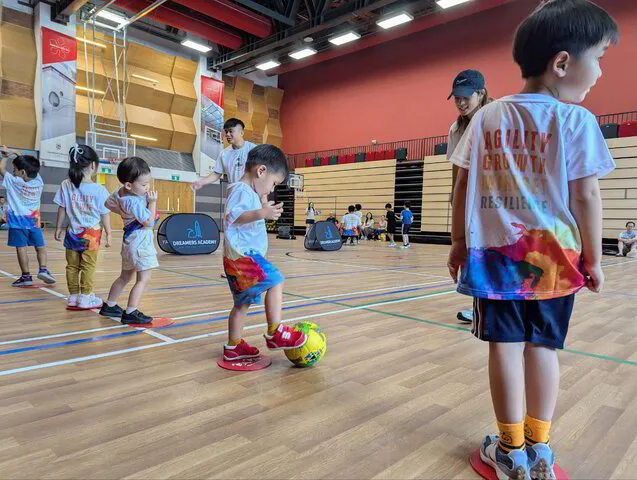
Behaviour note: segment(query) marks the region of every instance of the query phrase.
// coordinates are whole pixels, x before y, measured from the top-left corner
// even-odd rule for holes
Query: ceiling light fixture
[[[256,64],[256,68],[265,71],[280,66],[279,62],[272,60],[270,60],[257,65]]]
[[[469,0],[437,0],[437,2],[436,2],[440,7],[444,9],[453,7],[454,6],[471,1]]]
[[[107,10],[100,10],[96,15],[96,16],[121,25],[128,24],[129,20],[124,16],[118,14]]]
[[[352,31],[332,38],[328,41],[333,44],[338,46],[357,40],[361,38],[361,35]]]
[[[311,48],[305,48],[291,53],[290,52],[289,56],[297,60],[299,60],[316,54],[317,52],[315,49]]]
[[[391,15],[384,18],[376,22],[378,26],[384,29],[389,29],[402,24],[407,23],[413,20],[414,18],[413,16],[405,12],[399,12],[401,13]]]
[[[182,47],[183,46],[193,49],[202,53],[206,53],[212,50],[212,47],[187,39],[181,42]]]

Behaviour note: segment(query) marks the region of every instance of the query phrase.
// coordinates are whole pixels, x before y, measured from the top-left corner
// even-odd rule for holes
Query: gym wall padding
[[[362,205],[364,214],[371,211],[375,218],[384,215],[385,209],[385,203],[394,203],[396,159],[371,162],[332,165],[308,168],[295,168],[295,173],[304,175],[304,193],[302,199],[296,198],[295,207],[294,223],[295,227],[305,227],[306,211],[308,202],[314,202],[316,209],[322,211],[316,220],[324,220],[336,208],[335,213],[339,221],[346,212],[348,206],[358,203]]]

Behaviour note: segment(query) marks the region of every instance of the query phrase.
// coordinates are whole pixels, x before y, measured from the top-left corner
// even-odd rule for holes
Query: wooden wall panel
[[[280,108],[283,95],[283,90],[271,87],[263,87],[256,85],[250,80],[241,77],[223,76],[225,85],[224,94],[224,119],[237,118],[242,120],[246,126],[245,139],[255,143],[268,143],[281,146],[283,136],[280,124]]]
[[[294,172],[304,175],[304,194],[302,199],[296,198],[294,221],[295,226],[305,226],[305,214],[308,202],[314,202],[317,209],[322,212],[317,219],[325,219],[333,210],[339,219],[345,214],[348,206],[357,203],[362,204],[364,213],[371,211],[375,218],[384,215],[386,203],[393,203],[395,191],[395,168],[396,160],[386,160],[373,162],[353,164],[333,165],[315,168],[297,168]]]
[[[174,131],[170,149],[175,151],[184,152],[192,152],[193,150],[196,139],[196,130],[193,122],[192,117],[185,117],[173,114],[171,114],[171,117],[173,124]]]
[[[128,68],[129,78],[127,103],[166,113],[170,112],[173,99],[175,93],[171,77],[162,75],[133,65]]]
[[[167,149],[170,149],[173,133],[173,129],[172,120],[170,114],[133,105],[127,105],[126,109],[128,124],[128,132],[130,136],[139,135],[156,139],[156,141],[141,139],[137,138],[136,141],[138,145]]]
[[[428,156],[424,158],[424,172],[422,206],[422,216],[421,231],[432,232],[440,232],[449,233],[451,229],[451,212],[449,200],[451,190],[452,172],[451,165],[448,161],[445,154],[436,156]]]

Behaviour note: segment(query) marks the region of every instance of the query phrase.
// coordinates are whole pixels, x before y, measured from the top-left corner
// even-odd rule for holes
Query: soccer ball
[[[310,322],[300,322],[294,325],[293,330],[302,331],[307,335],[307,341],[302,347],[289,350],[285,350],[285,354],[290,361],[296,366],[301,367],[309,367],[314,365],[320,361],[327,351],[327,337],[325,333],[321,331],[319,326]]]

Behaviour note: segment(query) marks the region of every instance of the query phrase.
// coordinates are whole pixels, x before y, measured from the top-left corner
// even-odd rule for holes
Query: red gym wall
[[[374,139],[382,142],[440,135],[445,135],[456,114],[453,102],[446,100],[454,76],[463,69],[476,68],[484,72],[490,96],[499,97],[519,91],[522,84],[518,67],[513,63],[511,51],[512,37],[516,26],[538,4],[538,0],[517,0],[509,4],[370,48],[285,74],[279,78],[279,86],[285,91],[281,115],[285,152],[293,153],[369,144]],[[637,96],[634,92],[637,52],[637,0],[597,0],[598,4],[608,10],[619,23],[622,37],[620,44],[609,51],[603,61],[603,76],[589,95],[584,105],[597,114],[637,111]]]

